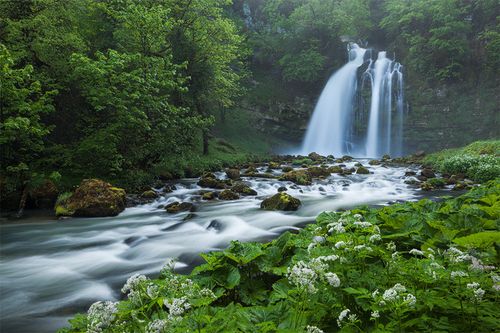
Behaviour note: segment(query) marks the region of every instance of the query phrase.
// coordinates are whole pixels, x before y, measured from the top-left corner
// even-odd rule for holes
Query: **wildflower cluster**
[[[115,318],[115,314],[117,313],[117,303],[109,301],[98,301],[90,306],[87,315],[87,333],[101,333],[105,328],[109,327]]]

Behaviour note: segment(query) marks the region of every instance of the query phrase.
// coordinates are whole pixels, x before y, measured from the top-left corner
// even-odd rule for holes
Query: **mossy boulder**
[[[313,152],[308,155],[309,159],[313,160],[314,161],[320,161],[325,159],[325,157],[324,157],[319,154],[315,152]]]
[[[168,213],[177,213],[185,211],[194,211],[194,206],[192,203],[186,202],[178,203],[180,202],[175,202],[168,204],[165,208]]]
[[[436,176],[433,170],[429,168],[425,168],[421,170],[420,175],[425,177],[428,178],[435,178]]]
[[[154,199],[158,197],[158,193],[153,190],[146,190],[141,194],[141,198],[148,199]]]
[[[219,193],[219,199],[224,200],[235,200],[239,199],[239,194],[231,190],[227,189],[228,190],[224,190]]]
[[[361,166],[357,168],[356,173],[357,174],[370,174],[370,172],[366,167],[362,166]]]
[[[391,159],[390,155],[386,154],[382,156],[382,161],[386,162],[387,161],[391,160]]]
[[[279,169],[281,165],[279,162],[269,162],[268,168],[272,170],[273,169]]]
[[[341,157],[342,161],[346,162],[354,160],[352,159],[354,158],[348,155],[345,155]]]
[[[231,190],[237,193],[244,195],[257,195],[257,192],[249,186],[246,184],[242,182],[237,182],[232,186]]]
[[[279,178],[280,180],[291,181],[299,185],[310,185],[311,183],[311,177],[307,170],[295,170],[285,173]]]
[[[445,187],[447,183],[445,179],[441,178],[431,178],[421,184],[421,189],[425,191],[428,191],[440,188],[444,188]]]
[[[200,179],[197,184],[202,187],[205,187],[219,189],[225,189],[228,185],[232,184],[230,179],[226,180],[222,180],[215,178],[215,176],[211,177],[210,175],[208,176],[203,175]]]
[[[245,170],[244,175],[254,174],[259,172],[258,171],[255,166],[250,166]]]
[[[331,173],[335,173],[340,174],[342,173],[342,167],[338,165],[336,165],[331,167],[327,170]]]
[[[261,209],[268,210],[296,211],[301,205],[301,201],[284,192],[280,192],[262,201],[261,205]]]
[[[115,187],[108,183],[98,179],[84,179],[72,195],[65,194],[58,199],[55,208],[57,216],[97,217],[116,216],[125,209],[126,199],[126,194],[123,189]]]
[[[288,190],[285,186],[282,186],[278,188],[277,191],[278,192],[284,192]]]
[[[380,165],[381,163],[381,161],[377,160],[371,160],[367,163],[370,165]]]
[[[293,167],[289,166],[284,166],[283,168],[282,166],[282,171],[286,173],[287,172],[289,172],[293,170]]]
[[[205,192],[203,193],[202,194],[202,200],[213,200],[217,197],[217,193],[215,192]]]
[[[226,170],[226,174],[229,179],[235,180],[239,180],[240,178],[240,171],[241,170],[232,168],[233,169],[228,169]]]
[[[330,176],[330,171],[326,168],[314,166],[313,167],[309,167],[307,170],[307,172],[310,176],[312,178],[325,177]]]

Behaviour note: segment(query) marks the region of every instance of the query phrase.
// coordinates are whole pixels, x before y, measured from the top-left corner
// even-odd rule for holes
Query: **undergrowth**
[[[118,302],[98,302],[91,306],[87,315],[77,315],[71,322],[71,327],[60,332],[367,332],[494,332],[500,327],[500,273],[498,268],[500,244],[500,182],[493,181],[480,186],[457,198],[436,202],[425,200],[394,205],[378,209],[365,207],[343,212],[325,212],[318,216],[316,223],[307,226],[297,234],[287,232],[266,244],[233,242],[226,250],[202,254],[206,263],[195,268],[188,277],[172,272],[172,263],[166,265],[158,279],[150,279],[142,275],[136,275],[129,279],[122,290],[128,299]]]

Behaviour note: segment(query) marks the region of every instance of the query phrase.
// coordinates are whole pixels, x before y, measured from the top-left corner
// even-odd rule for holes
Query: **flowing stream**
[[[174,192],[165,194],[152,203],[127,209],[118,216],[106,218],[76,218],[57,221],[51,220],[0,225],[1,239],[0,294],[1,332],[52,332],[66,324],[67,319],[77,312],[84,312],[91,303],[98,300],[119,299],[121,287],[128,277],[137,272],[155,276],[168,258],[178,258],[177,270],[187,271],[200,262],[199,253],[223,248],[232,240],[269,240],[289,229],[294,229],[313,221],[321,211],[352,207],[363,204],[381,205],[396,201],[413,200],[420,196],[420,191],[404,183],[406,168],[375,166],[369,166],[371,174],[342,176],[334,174],[327,178],[315,181],[309,186],[297,186],[292,183],[270,179],[243,178],[257,192],[257,196],[244,197],[233,201],[201,201],[197,179],[184,179],[179,181]],[[297,212],[264,211],[259,208],[262,199],[276,193],[279,186],[288,186],[288,193],[302,200],[302,205]],[[174,201],[187,201],[195,203],[197,210],[193,213],[169,214],[157,207]],[[344,163],[351,168],[356,161]],[[224,178],[225,174],[217,172],[217,177]],[[277,176],[282,170],[272,170]]]

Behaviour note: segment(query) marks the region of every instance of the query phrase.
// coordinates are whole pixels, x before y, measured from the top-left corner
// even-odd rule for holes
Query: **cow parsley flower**
[[[341,249],[339,248],[344,247],[346,246],[346,242],[344,241],[339,241],[337,242],[336,242],[334,246],[336,247],[334,248]]]
[[[128,279],[122,289],[121,288],[122,293],[126,294],[130,292],[135,290],[143,281],[147,281],[148,279],[145,275],[139,274],[134,274]]]
[[[338,276],[334,273],[329,272],[324,275],[324,276],[327,280],[330,285],[334,287],[339,287],[341,282]]]
[[[170,315],[177,317],[180,316],[191,307],[189,303],[188,302],[186,297],[183,297],[179,298],[175,298],[170,301],[165,299],[164,304],[169,310]]]
[[[324,333],[324,331],[315,326],[309,326],[309,324],[306,328],[306,332],[309,333]]]
[[[474,291],[474,297],[476,301],[478,301],[482,300],[483,296],[484,296],[485,292],[483,289],[479,288],[475,290]]]
[[[422,256],[425,254],[420,250],[414,248],[410,250],[409,253],[413,255],[418,256],[416,255]]]
[[[490,265],[483,265],[482,261],[479,259],[473,256],[470,256],[471,264],[469,267],[470,270],[485,271],[487,271],[495,269],[497,267]]]
[[[109,327],[114,319],[117,312],[117,303],[109,301],[101,302],[103,301],[98,301],[91,305],[88,311],[87,318],[88,322],[87,327],[87,332],[92,333],[101,333],[105,328]]]
[[[342,326],[342,322],[343,322],[350,312],[350,310],[348,309],[344,309],[339,315],[337,320],[337,324],[339,327],[340,329]]]
[[[370,236],[369,241],[373,243],[374,243],[381,240],[381,238],[380,234],[372,234],[374,235]]]
[[[392,241],[388,243],[387,243],[386,247],[389,251],[393,252],[396,251],[396,246],[394,242]]]
[[[476,289],[480,287],[479,283],[475,282],[471,283],[468,283],[467,286],[468,289]]]
[[[404,303],[405,303],[409,306],[414,306],[416,303],[416,298],[415,296],[411,294],[407,294],[404,298]]]
[[[316,291],[314,284],[318,276],[316,272],[310,267],[302,261],[298,261],[292,268],[288,268],[288,278],[291,283],[299,287],[303,287],[307,289],[311,293],[315,293]]]
[[[373,225],[369,222],[367,222],[357,221],[353,223],[354,226],[362,228],[368,228],[372,226]]]
[[[165,331],[168,326],[168,321],[163,319],[158,319],[148,323],[148,324],[146,328],[146,333],[161,333],[165,332]]]
[[[467,277],[468,275],[468,274],[462,271],[452,271],[451,274],[451,278],[460,277]]]
[[[363,218],[363,216],[362,215],[357,213],[358,214],[354,214],[353,217],[354,219],[358,220],[362,220]]]
[[[384,293],[382,297],[385,301],[393,302],[400,299],[400,293],[406,292],[406,288],[402,285],[398,283],[391,288],[387,289]]]
[[[344,227],[340,221],[339,219],[339,222],[335,223],[332,223],[328,224],[329,232],[330,233],[345,233],[346,231]]]
[[[371,318],[375,319],[380,318],[380,315],[378,310],[374,311],[371,313]]]
[[[158,297],[158,286],[152,283],[150,283],[147,287],[146,294],[147,294],[149,298],[154,299],[157,297]]]
[[[378,297],[379,293],[380,293],[378,289],[376,289],[372,294],[372,298],[375,299]]]

